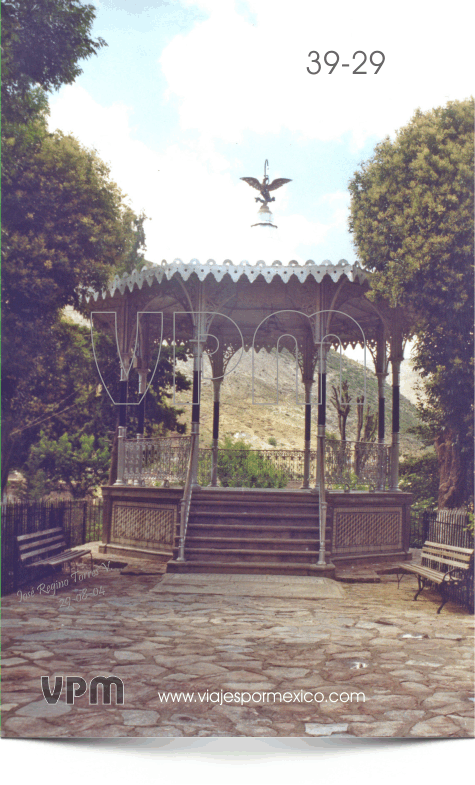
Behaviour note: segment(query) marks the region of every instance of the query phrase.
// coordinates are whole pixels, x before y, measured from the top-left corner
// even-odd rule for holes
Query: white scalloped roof
[[[163,260],[160,264],[150,268],[144,267],[141,271],[135,270],[130,274],[125,273],[122,277],[116,276],[108,288],[100,292],[94,292],[87,296],[86,300],[112,297],[118,291],[123,295],[127,288],[132,292],[135,287],[141,289],[146,282],[150,287],[156,279],[160,283],[164,277],[169,280],[178,273],[185,282],[195,272],[201,282],[210,274],[219,282],[227,273],[235,282],[244,275],[251,282],[261,275],[270,283],[276,276],[287,282],[294,274],[302,283],[310,277],[320,283],[326,274],[336,282],[343,274],[350,281],[364,282],[369,277],[368,272],[361,268],[357,262],[351,263],[343,259],[334,264],[327,260],[319,264],[309,260],[302,265],[293,260],[285,264],[277,260],[268,266],[263,260],[251,265],[247,260],[236,264],[229,260],[219,263],[211,259],[203,263],[196,259],[185,262],[176,258],[171,264]]]

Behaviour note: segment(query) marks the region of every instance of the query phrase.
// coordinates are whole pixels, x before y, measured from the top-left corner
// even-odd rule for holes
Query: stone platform
[[[23,596],[12,595],[2,598],[2,735],[10,737],[291,737],[473,737],[473,615],[450,601],[437,617],[438,593],[426,591],[414,602],[415,581],[408,575],[398,590],[395,575],[380,574],[381,583],[341,584],[335,597],[298,596],[297,585],[265,580],[252,595],[243,595],[245,579],[227,575],[232,592],[169,591],[176,583],[165,581],[161,591],[158,565],[130,564],[127,568],[98,561],[96,575],[88,577],[86,561],[81,578],[47,594],[39,590],[39,580],[23,589]],[[89,683],[96,676],[109,674],[122,678],[125,690],[124,705],[90,705],[87,693],[68,706],[63,693],[56,705],[48,705],[41,695],[41,676],[80,675]],[[292,694],[291,701],[264,698],[264,694]],[[227,692],[243,696],[243,704],[221,698]],[[262,596],[266,589],[284,596]]]
[[[269,575],[265,576],[232,574],[223,575],[187,574],[165,574],[161,582],[151,591],[168,594],[183,594],[252,597],[260,598],[265,597],[287,599],[305,599],[314,600],[344,597],[344,591],[336,581],[322,577],[287,576]]]

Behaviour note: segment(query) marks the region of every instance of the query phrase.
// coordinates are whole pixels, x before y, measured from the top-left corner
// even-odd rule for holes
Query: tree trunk
[[[338,425],[340,433],[340,438],[342,442],[346,441],[346,422],[351,409],[350,404],[351,398],[348,393],[348,384],[345,379],[342,385],[341,394],[341,400],[337,388],[332,384],[333,396],[330,401],[338,413]]]
[[[439,481],[438,504],[438,509],[459,507],[466,501],[465,494],[465,473],[460,456],[460,451],[456,433],[450,429],[446,429],[439,434],[435,442],[435,447],[437,454],[439,465]]]
[[[15,437],[11,437],[9,434],[9,430],[6,425],[4,425],[2,435],[2,450],[1,473],[1,499],[6,489],[6,488],[11,467],[11,460],[15,444]]]

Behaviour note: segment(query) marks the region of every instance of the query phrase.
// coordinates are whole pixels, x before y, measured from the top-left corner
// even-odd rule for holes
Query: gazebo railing
[[[250,481],[258,487],[258,478],[261,477],[264,483],[261,487],[284,487],[290,485],[297,487],[304,482],[304,451],[268,449],[230,450],[218,449],[218,483],[230,487],[242,487]],[[327,488],[347,490],[384,490],[389,487],[390,467],[390,447],[378,443],[346,442],[326,440],[325,449],[325,480]],[[209,448],[199,448],[198,480],[201,486],[211,485],[213,451]],[[310,485],[315,485],[317,453],[314,449],[309,452],[309,471]]]
[[[259,449],[223,449],[219,448],[217,456],[218,462],[218,484],[230,487],[243,487],[243,482],[248,482],[250,477],[254,487],[284,487],[289,484],[296,486],[304,482],[304,451],[299,450]],[[208,448],[200,448],[199,453],[198,476],[199,483],[204,486],[211,484],[213,450]],[[310,477],[315,476],[316,468],[316,451],[310,451]]]
[[[373,442],[360,442],[327,440],[325,446],[325,480],[327,487],[332,489],[355,490],[385,490],[389,487],[390,471],[390,446]]]
[[[219,448],[218,453],[218,484],[230,487],[243,487],[249,483],[249,476],[254,487],[299,487],[304,481],[304,450],[266,449],[228,450]],[[325,487],[336,490],[385,490],[389,487],[390,469],[390,446],[378,443],[325,440]],[[147,439],[125,439],[125,460],[124,483],[134,485],[152,485],[161,481],[176,485],[185,485],[191,447],[191,436],[178,437],[158,437]],[[202,486],[211,485],[213,452],[211,448],[199,448],[198,471],[198,483]],[[315,485],[317,452],[312,449],[309,453],[309,471],[310,487]]]
[[[142,485],[153,485],[159,481],[181,485],[185,483],[191,447],[191,436],[173,437],[162,437],[130,439],[125,440],[125,461],[124,480],[125,484]]]

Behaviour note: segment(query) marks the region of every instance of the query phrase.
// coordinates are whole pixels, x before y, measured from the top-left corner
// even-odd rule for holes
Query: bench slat
[[[55,547],[60,547],[62,543],[66,543],[62,536],[57,536],[46,540],[31,542],[27,544],[23,544],[19,546],[19,550],[20,554],[27,554],[39,548],[43,548],[45,549]]]
[[[414,565],[413,567],[406,567],[405,571],[428,578],[438,583],[442,583],[444,579],[444,574],[437,571],[426,568]]]
[[[43,565],[47,564],[52,566],[79,558],[92,552],[89,548],[88,550],[76,551],[69,551],[59,554],[56,556],[51,557],[51,559],[46,559],[35,563],[35,565]]]
[[[422,558],[429,553],[439,558],[439,557],[447,559],[456,559],[459,561],[469,561],[472,557],[472,553],[458,553],[455,551],[448,551],[444,549],[428,548],[425,545],[422,551]]]
[[[37,538],[55,533],[59,533],[63,536],[63,530],[59,527],[55,527],[57,528],[53,528],[36,532],[30,534],[20,535],[16,538],[19,543],[36,538]]]
[[[426,555],[426,561],[436,562],[440,564],[447,565],[447,569],[440,570],[444,572],[448,572],[450,568],[454,567],[458,569],[464,570],[468,570],[470,567],[470,563],[460,562],[453,560],[445,558],[440,559],[433,556],[427,557]],[[425,564],[423,562],[423,566],[430,566]],[[436,569],[434,566],[432,569]]]
[[[425,548],[426,546],[445,549],[445,550],[456,551],[460,553],[465,553],[470,555],[474,555],[474,549],[470,548],[455,546],[447,545],[443,543],[437,543],[430,541],[426,541],[423,547]]]
[[[66,548],[66,544],[64,540],[56,545],[44,548],[40,548],[20,555],[21,562],[26,560],[35,556],[39,556],[50,553],[53,555],[56,551],[60,552]]]
[[[64,540],[64,533],[60,531],[61,532],[49,533],[47,536],[31,538],[25,542],[19,542],[18,546],[21,551],[43,544],[45,544],[51,541]]]

